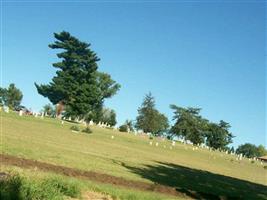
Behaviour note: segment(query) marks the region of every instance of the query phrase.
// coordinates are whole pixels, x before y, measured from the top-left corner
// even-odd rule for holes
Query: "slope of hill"
[[[236,160],[236,156],[200,148],[196,149],[191,146],[177,143],[173,147],[170,141],[158,139],[154,139],[152,145],[147,137],[123,133],[113,130],[105,129],[97,127],[92,127],[93,133],[91,134],[71,132],[70,127],[75,124],[66,122],[62,125],[60,120],[47,118],[42,119],[29,116],[19,116],[15,113],[8,114],[1,112],[1,150],[2,154],[39,161],[43,163],[79,170],[82,172],[87,171],[93,172],[99,175],[104,174],[108,176],[121,179],[128,183],[142,183],[144,188],[149,184],[150,191],[163,193],[159,187],[168,188],[173,188],[182,199],[183,193],[190,198],[200,198],[225,199],[230,198],[267,199],[267,171],[259,161],[252,163],[248,159]],[[126,187],[138,191],[143,189],[130,184]],[[99,180],[91,179],[95,181],[99,184]],[[108,184],[112,184],[112,181],[107,181]],[[161,199],[168,198],[162,195]],[[154,144],[158,142],[158,147]]]

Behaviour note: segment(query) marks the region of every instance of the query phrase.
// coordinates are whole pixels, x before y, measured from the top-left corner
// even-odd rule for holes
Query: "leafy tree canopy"
[[[246,143],[241,145],[236,149],[236,153],[239,154],[243,154],[243,156],[245,156],[249,158],[255,157],[259,157],[262,156],[267,155],[267,152],[263,145],[259,145],[258,148],[256,145],[248,143]]]
[[[155,100],[151,93],[150,93],[145,96],[145,97],[143,102],[141,106],[138,110],[138,115],[136,119],[136,125],[135,125],[137,129],[140,129],[147,133],[150,133],[154,135],[159,135],[168,129],[169,125],[167,117],[159,112],[155,107]]]
[[[114,110],[107,108],[103,108],[101,112],[101,117],[100,115],[99,121],[104,122],[102,123],[106,123],[111,126],[115,126],[117,122],[116,119],[116,114]]]
[[[57,69],[56,76],[54,76],[49,84],[43,84],[39,85],[35,83],[38,93],[49,99],[54,104],[60,103],[65,106],[66,116],[83,117],[90,112],[93,112],[101,110],[105,99],[111,97],[118,91],[120,87],[108,74],[97,71],[98,67],[97,62],[100,60],[97,56],[95,52],[90,49],[90,44],[81,41],[71,35],[67,32],[64,31],[59,33],[55,33],[54,36],[56,39],[55,43],[49,45],[49,48],[63,50],[56,55],[61,61],[53,64],[53,66]]]
[[[205,127],[207,122],[199,115],[201,108],[191,108],[193,107],[185,108],[179,107],[175,105],[170,105],[171,109],[175,110],[174,111],[174,115],[173,120],[175,120],[175,124],[171,127],[170,132],[178,136],[180,136],[187,140],[189,140],[194,144],[199,144],[204,143],[205,133]]]
[[[226,148],[228,144],[232,143],[232,139],[234,136],[229,131],[230,126],[229,123],[226,122],[222,120],[218,123],[220,124],[212,123],[207,124],[206,141],[207,146],[211,147],[215,149],[219,149],[230,150]]]
[[[215,149],[222,149],[226,150],[228,144],[232,143],[233,134],[229,132],[230,124],[222,120],[218,124],[211,122],[200,115],[201,108],[195,108],[189,107],[187,108],[179,107],[175,105],[169,105],[174,111],[174,116],[173,118],[175,121],[174,125],[171,127],[170,132],[171,134],[182,137],[186,140],[190,140],[194,144],[199,144],[206,143],[206,145]]]
[[[9,88],[1,88],[0,86],[0,99],[1,105],[3,105],[7,106],[11,109],[14,109],[20,106],[23,96],[22,92],[17,88],[16,87],[14,83],[12,83],[7,87]]]

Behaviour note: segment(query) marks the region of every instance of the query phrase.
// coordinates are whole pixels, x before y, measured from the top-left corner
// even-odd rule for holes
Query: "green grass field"
[[[166,140],[156,139],[153,140],[153,146],[149,145],[150,140],[147,137],[124,133],[112,130],[92,126],[93,134],[75,133],[70,130],[73,123],[66,122],[62,125],[60,120],[47,118],[43,119],[27,116],[20,117],[15,113],[8,114],[1,112],[1,147],[2,153],[16,156],[79,169],[98,172],[124,178],[128,180],[133,180],[173,187],[178,191],[183,193],[192,198],[199,197],[206,199],[225,199],[230,198],[267,199],[267,171],[260,162],[251,163],[247,158],[237,162],[235,156],[215,151],[210,152],[206,149],[193,150],[191,145],[186,145],[177,143],[171,150],[171,142]],[[91,187],[95,184],[98,190],[122,199],[174,199],[165,195],[157,195],[147,192],[134,192],[130,190],[121,188],[114,188],[110,185],[104,186],[99,183],[88,183]],[[160,144],[157,148],[154,144],[156,141]],[[110,138],[114,135],[114,139]]]

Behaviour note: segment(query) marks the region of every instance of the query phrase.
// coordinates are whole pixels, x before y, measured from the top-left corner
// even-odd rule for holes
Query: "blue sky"
[[[38,94],[33,82],[42,83],[48,83],[55,74],[55,69],[50,65],[58,60],[54,50],[48,48],[48,44],[54,41],[53,32],[67,31],[84,41],[91,43],[93,49],[101,59],[98,70],[110,73],[115,80],[121,84],[121,89],[117,95],[106,101],[106,106],[116,110],[118,122],[122,123],[127,119],[135,119],[138,108],[142,102],[144,95],[150,91],[155,96],[158,109],[172,119],[172,112],[169,108],[170,104],[201,107],[203,116],[216,122],[222,119],[232,124],[231,130],[236,137],[233,142],[235,146],[247,142],[266,145],[266,75],[265,66],[266,24],[265,20],[266,14],[264,2],[236,3],[232,2],[224,3],[185,2],[167,3],[160,2],[148,3],[127,3],[59,2],[12,2],[4,1],[2,9],[2,86],[6,87],[10,83],[14,83],[24,92],[23,105],[38,111],[49,101]]]

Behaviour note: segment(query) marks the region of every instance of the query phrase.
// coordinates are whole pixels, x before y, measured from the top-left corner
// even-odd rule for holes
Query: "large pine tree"
[[[145,97],[143,102],[141,106],[138,110],[138,115],[136,119],[136,128],[142,130],[146,133],[150,133],[154,135],[159,135],[165,131],[166,131],[169,126],[168,120],[166,116],[159,112],[155,107],[155,100],[151,93],[150,93],[145,96]]]
[[[60,103],[64,105],[67,112],[70,116],[83,117],[89,113],[101,109],[105,98],[108,98],[114,95],[118,90],[120,86],[114,81],[111,78],[108,74],[99,72],[97,71],[98,67],[97,61],[101,60],[97,57],[96,53],[89,48],[90,44],[83,42],[72,36],[67,32],[64,31],[59,33],[55,33],[54,36],[56,40],[54,43],[49,45],[49,48],[63,50],[56,55],[61,61],[53,64],[53,66],[57,69],[56,74],[48,85],[39,85],[35,83],[38,93],[49,99],[54,104]]]

